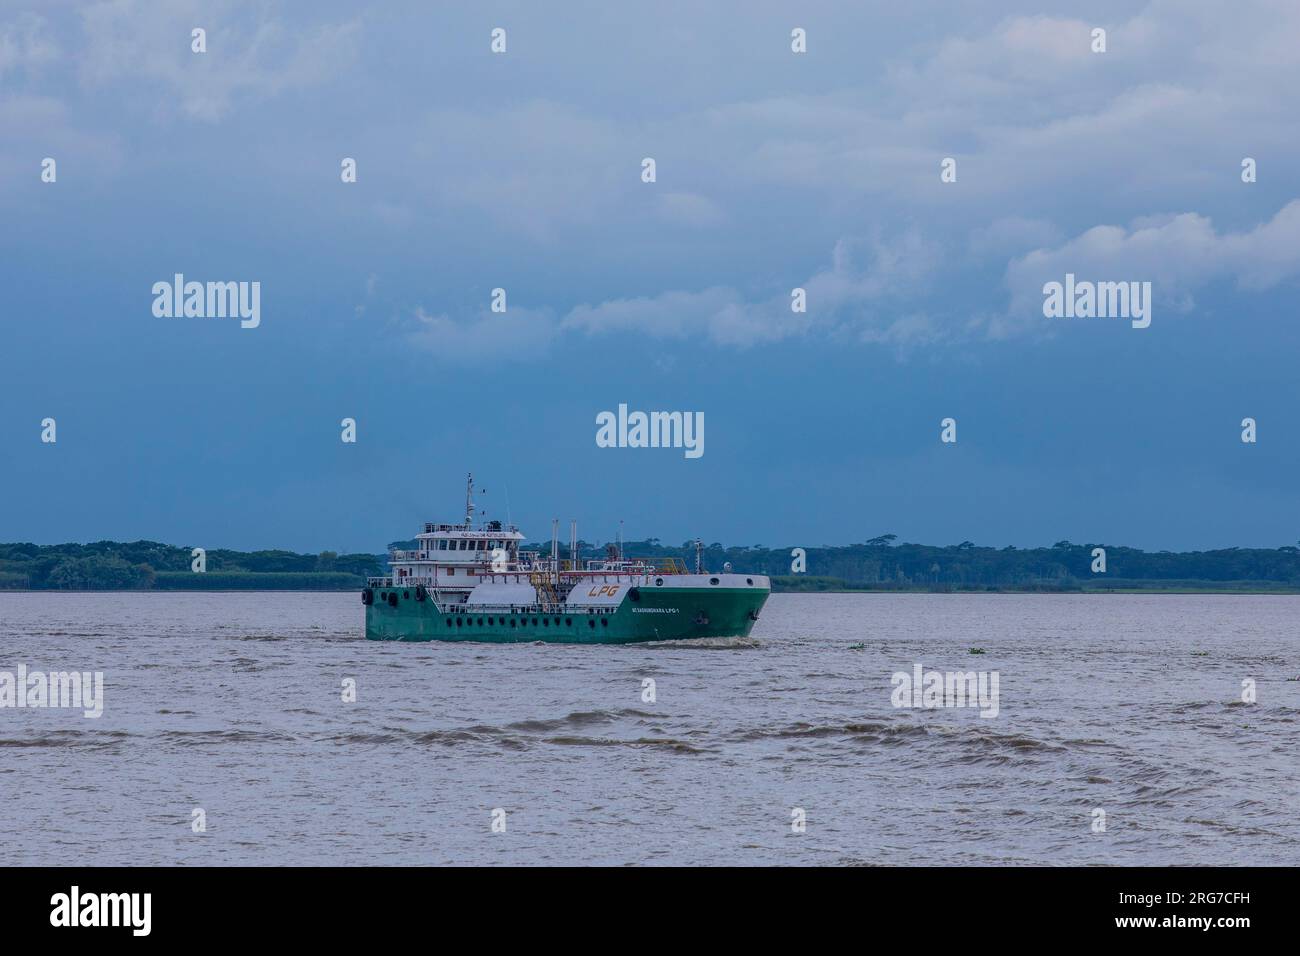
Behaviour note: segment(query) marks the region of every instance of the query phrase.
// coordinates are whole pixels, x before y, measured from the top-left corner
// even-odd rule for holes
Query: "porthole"
[[[565,618],[565,625],[568,626],[572,626],[572,619],[570,618]]]
[[[602,626],[608,627],[608,619],[606,618],[602,618],[601,621]]]
[[[641,596],[640,593],[639,588],[634,587],[629,590],[628,595],[629,599],[635,602],[639,601]]]
[[[532,622],[533,626],[537,626],[538,624],[538,619],[533,617]]]
[[[482,626],[484,622],[482,617],[481,617],[477,619],[478,626]]]
[[[719,585],[719,579],[713,576],[710,580],[710,585]]]
[[[588,623],[589,627],[593,629],[594,629],[595,625],[595,620],[591,618],[589,618]]]
[[[512,618],[510,621],[510,625],[512,628],[517,626],[517,622]]]
[[[655,582],[656,586],[662,586],[663,584],[663,579],[661,578],[656,578]]]
[[[548,618],[543,618],[543,626],[549,626],[550,624],[550,619]]]
[[[463,619],[461,618],[457,618],[456,621],[456,625],[459,626],[463,626]]]
[[[403,590],[403,599],[408,600],[410,599],[410,594],[409,590]]]
[[[494,624],[494,618],[489,616],[488,621],[488,625],[491,626]]]
[[[753,585],[753,579],[751,578],[747,578],[746,581],[747,585]]]

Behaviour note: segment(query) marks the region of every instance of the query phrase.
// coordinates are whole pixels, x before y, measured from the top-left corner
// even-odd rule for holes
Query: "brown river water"
[[[0,812],[9,864],[1273,864],[1300,864],[1300,596],[788,594],[773,596],[749,640],[629,646],[401,644],[365,642],[357,593],[0,593],[0,672],[103,671],[102,717],[67,708],[0,707]],[[997,673],[996,717],[971,707],[896,707],[892,674],[926,670]],[[1254,703],[1243,701],[1243,681],[1254,681]]]

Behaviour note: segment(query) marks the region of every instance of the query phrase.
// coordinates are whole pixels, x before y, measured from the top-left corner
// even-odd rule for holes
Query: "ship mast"
[[[551,552],[555,587],[557,594],[560,587],[560,577],[558,553],[558,518],[553,518],[552,531],[552,547]]]
[[[473,498],[473,477],[471,472],[467,476],[466,509],[466,526],[467,530],[472,529],[473,515],[474,511]]]

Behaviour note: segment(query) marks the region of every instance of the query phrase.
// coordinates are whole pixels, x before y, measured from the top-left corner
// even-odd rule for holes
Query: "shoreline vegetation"
[[[823,593],[874,592],[921,593],[1201,593],[1300,594],[1300,548],[1252,549],[1233,548],[1198,552],[1148,552],[1128,547],[1060,541],[1048,548],[981,547],[969,542],[944,547],[895,542],[896,535],[881,535],[856,545],[799,549],[712,545],[703,548],[704,567],[717,572],[728,562],[736,571],[770,574],[774,592]],[[192,571],[192,548],[147,541],[41,545],[26,543],[0,544],[0,591],[89,591],[360,590],[368,577],[387,573],[387,555],[363,553],[207,550],[205,572]],[[696,559],[693,541],[674,546],[651,539],[623,544],[627,557],[678,559],[691,569]],[[612,546],[581,542],[579,551],[584,560],[604,556]],[[1097,548],[1105,548],[1106,572],[1093,573]],[[550,553],[548,542],[524,545],[525,549]],[[389,547],[414,548],[415,541],[397,541]],[[791,573],[800,559],[807,571]]]

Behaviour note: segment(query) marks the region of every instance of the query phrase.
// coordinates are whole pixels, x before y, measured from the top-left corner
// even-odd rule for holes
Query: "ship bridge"
[[[515,564],[518,560],[518,547],[525,537],[513,526],[504,527],[498,522],[489,522],[486,527],[477,529],[468,526],[426,523],[424,532],[416,536],[418,548],[414,551],[393,552],[393,561],[415,561],[457,565],[480,564]]]
[[[561,560],[554,528],[550,558],[536,551],[520,551],[520,545],[526,538],[514,525],[493,520],[474,527],[473,475],[467,479],[466,518],[461,524],[425,522],[422,532],[415,536],[416,549],[395,549],[390,552],[390,575],[369,580],[374,587],[422,586],[461,603],[478,584],[507,585],[523,594],[520,585],[532,591],[539,602],[559,605],[578,584],[629,584],[662,581],[662,575],[684,576],[688,571],[678,558],[626,559],[621,553],[621,544],[603,559],[580,561],[576,525],[572,528],[569,560]],[[510,604],[526,604],[515,595]]]

